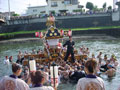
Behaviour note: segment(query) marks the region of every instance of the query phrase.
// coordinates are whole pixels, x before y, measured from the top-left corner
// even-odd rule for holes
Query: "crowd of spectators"
[[[80,12],[76,12],[70,13],[64,12],[52,14],[56,17],[63,16],[75,16],[78,15],[76,16],[81,15],[87,15],[100,14],[110,13],[116,11],[114,10],[110,11],[112,10],[109,10],[105,11],[92,11]],[[9,20],[24,20],[29,19],[42,18],[46,18],[50,15],[46,14],[35,14],[35,15],[21,16],[11,16],[11,19]]]

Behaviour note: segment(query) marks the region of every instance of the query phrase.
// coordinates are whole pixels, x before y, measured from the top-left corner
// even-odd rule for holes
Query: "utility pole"
[[[30,1],[30,0],[29,1],[28,7],[30,7],[31,6]]]
[[[8,0],[8,10],[9,12],[8,19],[9,21],[11,16],[10,11],[10,0]]]
[[[0,7],[1,5],[1,0],[0,1]],[[1,10],[1,6],[0,8]]]

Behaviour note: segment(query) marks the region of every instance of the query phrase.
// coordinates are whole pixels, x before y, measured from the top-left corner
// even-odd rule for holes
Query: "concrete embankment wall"
[[[81,16],[72,16],[66,17],[68,16],[62,17],[57,17],[56,20],[56,27],[59,28],[81,28],[92,27],[105,26],[109,26],[120,25],[120,21],[113,21],[111,15],[112,14],[103,14],[99,15],[91,15],[83,16],[85,15]],[[31,18],[31,23],[29,22],[30,23],[26,23],[22,24],[24,23],[19,24],[18,22],[18,24],[6,25],[0,26],[0,33],[19,32],[17,31],[28,31],[39,30],[39,31],[47,28],[46,25],[46,24],[45,20],[43,20],[39,22],[35,23],[34,21],[33,23]],[[73,35],[77,35],[94,34],[104,34],[116,37],[120,37],[120,30],[118,29],[106,29],[102,30],[87,30],[75,31],[74,30]],[[35,37],[35,34],[33,33],[31,34],[19,34],[12,36],[13,35],[5,36],[0,36],[0,40],[2,40],[14,38],[20,38],[24,37],[22,38],[29,37]]]
[[[114,22],[116,21],[112,21],[112,17],[109,15],[105,16],[98,16],[94,17],[96,16],[92,17],[94,16],[88,17],[77,17],[77,16],[73,18],[60,18],[60,17],[56,19],[56,27],[59,28],[77,28],[90,27],[103,26],[120,25],[120,22],[118,21]],[[21,24],[8,25],[5,25],[0,27],[0,33],[16,32],[21,31],[25,31],[38,30],[42,30],[47,28],[46,26],[46,22],[39,22],[35,23]]]
[[[1,27],[0,28],[0,33],[8,33],[13,32],[26,31],[39,30],[45,29],[46,28],[45,23],[41,23],[43,22],[39,23],[35,23],[29,24],[24,24],[10,25],[5,25]]]
[[[119,28],[117,29],[107,29],[93,30],[85,30],[77,31],[73,31],[73,35],[89,35],[102,34],[115,37],[118,38],[120,37],[120,29]]]

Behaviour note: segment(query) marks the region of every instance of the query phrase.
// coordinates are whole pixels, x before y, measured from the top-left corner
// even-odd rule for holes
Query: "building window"
[[[78,0],[72,0],[72,4],[74,5],[78,4]]]
[[[66,5],[70,4],[70,0],[65,0],[64,3]]]
[[[52,2],[51,5],[51,7],[57,7],[57,5],[58,7],[57,2]]]
[[[37,12],[36,8],[35,10],[34,8],[33,12]]]

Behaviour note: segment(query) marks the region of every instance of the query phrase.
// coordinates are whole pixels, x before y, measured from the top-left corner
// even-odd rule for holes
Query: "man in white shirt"
[[[9,65],[10,62],[9,61],[8,56],[5,56],[4,64]]]

